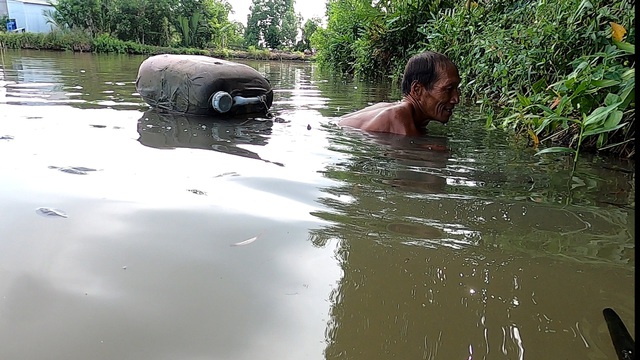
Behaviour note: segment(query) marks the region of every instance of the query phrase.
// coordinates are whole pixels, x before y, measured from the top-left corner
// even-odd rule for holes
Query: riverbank
[[[83,33],[66,32],[68,33],[52,32],[47,34],[37,33],[0,33],[0,47],[7,49],[24,49],[103,53],[112,53],[142,55],[154,55],[167,53],[178,54],[204,55],[227,59],[244,59],[292,61],[314,61],[315,55],[300,52],[289,52],[274,50],[250,48],[246,49],[211,48],[206,49],[152,46],[128,41],[122,41],[105,34],[92,38]]]
[[[210,50],[212,56],[217,57],[237,59],[259,59],[264,60],[299,61],[314,61],[315,59],[314,55],[297,52],[271,51],[268,50],[257,54],[255,52],[239,50],[229,50],[222,52],[214,50]]]

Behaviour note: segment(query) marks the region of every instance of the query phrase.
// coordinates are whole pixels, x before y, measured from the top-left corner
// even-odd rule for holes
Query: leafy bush
[[[267,49],[258,49],[254,46],[249,46],[248,49],[249,57],[255,59],[259,59],[266,60],[270,59],[270,51]]]
[[[533,87],[538,90],[531,96],[518,95],[517,100],[502,113],[511,114],[504,117],[500,126],[526,130],[536,146],[540,141],[538,135],[545,135],[564,147],[552,147],[542,150],[538,154],[556,152],[573,153],[576,160],[583,144],[601,151],[611,149],[620,155],[629,156],[634,153],[635,91],[635,70],[629,57],[634,55],[634,48],[629,48],[623,44],[621,49],[615,45],[607,46],[603,52],[581,56],[572,63],[574,69],[568,76],[549,86],[540,82]]]
[[[5,47],[13,49],[29,49],[58,50],[90,51],[91,47],[91,39],[87,34],[81,31],[64,31],[56,30],[46,34],[42,33],[0,33],[0,43]]]
[[[7,29],[6,25],[9,19],[9,16],[5,14],[0,16],[0,32],[6,32],[7,30]]]

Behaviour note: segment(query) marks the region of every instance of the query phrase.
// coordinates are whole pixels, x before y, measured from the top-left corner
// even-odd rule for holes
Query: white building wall
[[[0,0],[0,16],[4,15],[8,15],[7,2],[7,0]]]
[[[6,0],[9,17],[16,20],[17,28],[24,28],[26,32],[47,33],[52,31],[54,27],[53,25],[47,23],[47,19],[43,14],[44,10],[55,10],[53,6],[49,5],[46,1],[32,0]]]

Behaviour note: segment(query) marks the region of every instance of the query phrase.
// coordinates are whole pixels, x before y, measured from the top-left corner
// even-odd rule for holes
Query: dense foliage
[[[293,0],[253,0],[250,9],[250,13],[247,20],[247,28],[245,32],[245,41],[247,45],[254,46],[267,47],[273,49],[279,49],[283,47],[292,47],[295,43],[301,21],[301,16],[295,14],[293,6]]]
[[[458,65],[463,81],[463,92],[465,99],[482,103],[486,112],[489,126],[509,127],[528,134],[534,147],[540,142],[539,136],[553,138],[564,147],[544,150],[575,153],[586,146],[593,149],[614,151],[623,156],[634,155],[635,84],[635,3],[629,0],[573,0],[561,1],[539,0],[430,1],[424,0],[328,0],[328,26],[316,32],[311,43],[318,49],[318,60],[324,66],[346,74],[370,77],[390,76],[398,81],[408,56],[427,49],[445,53]]]
[[[242,23],[228,20],[233,8],[228,0],[59,0],[53,4],[55,10],[44,13],[50,23],[60,30],[75,31],[83,31],[93,38],[106,35],[125,42],[129,41],[145,45],[200,48],[264,48],[276,50],[312,51],[310,37],[320,25],[320,18],[309,19],[301,27],[301,15],[294,13],[293,0],[253,0],[248,18],[246,28]]]
[[[160,54],[193,54],[209,56],[220,58],[241,58],[263,60],[308,60],[307,56],[301,52],[276,52],[252,47],[242,50],[235,50],[224,48],[214,48],[204,49],[188,47],[169,47],[146,45],[131,41],[122,41],[107,34],[103,34],[93,38],[83,31],[55,31],[48,33],[14,33],[0,32],[0,47],[12,49],[28,49],[64,51],[129,54],[151,55]]]
[[[92,38],[105,34],[123,41],[131,41],[146,45],[196,47],[202,48],[242,43],[243,24],[229,22],[230,4],[225,0],[59,0],[53,5],[55,10],[46,14],[52,24],[61,29],[86,31]]]
[[[386,74],[402,67],[409,55],[418,51],[424,44],[424,37],[418,31],[419,26],[431,20],[431,14],[439,9],[453,6],[452,0],[390,0],[382,1],[360,0],[327,0],[327,13],[328,23],[326,28],[316,32],[312,39],[312,45],[318,49],[318,59],[320,63],[339,72],[374,77]]]

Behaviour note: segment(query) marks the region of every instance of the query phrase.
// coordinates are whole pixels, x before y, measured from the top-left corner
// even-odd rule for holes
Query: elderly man
[[[456,66],[445,56],[436,52],[426,51],[410,58],[405,68],[402,84],[403,100],[393,103],[381,103],[370,106],[358,111],[343,116],[338,124],[372,132],[382,132],[410,136],[415,136],[424,134],[427,123],[433,120],[443,123],[447,123],[455,106],[459,103],[459,91],[460,77]]]

